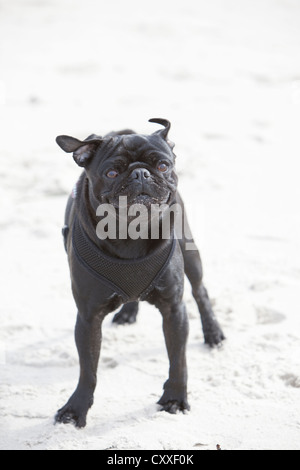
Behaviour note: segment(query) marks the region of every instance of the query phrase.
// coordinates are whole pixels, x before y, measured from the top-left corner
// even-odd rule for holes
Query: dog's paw
[[[93,402],[93,398],[90,396],[85,396],[78,393],[76,391],[66,404],[66,405],[57,411],[55,418],[55,423],[74,424],[76,428],[84,428],[86,425],[86,421],[88,410],[92,406]]]
[[[179,412],[183,412],[184,413],[190,410],[190,406],[187,400],[186,392],[175,388],[170,388],[168,380],[164,386],[165,390],[163,394],[158,403],[161,407],[160,411],[165,411],[171,414],[175,414]]]
[[[204,336],[205,344],[212,348],[216,346],[221,346],[222,342],[226,339],[221,328],[220,329],[219,325],[214,325],[214,328],[206,329],[203,330]]]
[[[136,315],[133,315],[129,312],[125,312],[119,311],[121,312],[116,313],[114,317],[113,318],[113,323],[115,323],[121,325],[128,324],[132,324],[136,322]]]
[[[136,322],[136,318],[138,313],[138,303],[136,302],[131,302],[129,303],[124,305],[119,312],[118,312],[114,315],[113,322],[114,323],[121,325],[126,324],[131,324],[135,322]]]
[[[62,408],[58,411],[55,417],[55,422],[58,423],[69,424],[69,423],[73,424],[78,428],[82,428],[86,426],[86,414],[83,414],[79,412],[72,408],[72,406],[67,404]]]
[[[171,414],[176,414],[179,412],[185,413],[190,410],[190,406],[187,401],[188,400],[180,400],[182,401],[175,400],[171,400],[164,402],[163,403],[161,399],[158,403],[161,407],[160,411],[165,411]]]

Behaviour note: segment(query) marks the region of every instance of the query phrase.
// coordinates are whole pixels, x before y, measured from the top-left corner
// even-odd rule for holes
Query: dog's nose
[[[131,176],[133,180],[143,181],[144,179],[148,179],[151,175],[149,171],[147,169],[143,168],[137,168],[132,171]]]

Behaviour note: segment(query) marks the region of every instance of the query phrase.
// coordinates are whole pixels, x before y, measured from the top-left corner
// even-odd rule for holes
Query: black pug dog
[[[72,153],[75,161],[84,170],[67,204],[63,233],[70,269],[73,296],[78,310],[75,335],[80,364],[80,376],[76,390],[65,405],[56,414],[56,421],[63,423],[73,422],[77,428],[85,427],[88,410],[92,405],[97,379],[97,371],[101,342],[101,325],[105,316],[123,305],[113,320],[118,323],[131,323],[135,321],[140,299],[156,306],[163,316],[163,330],[170,364],[169,377],[164,385],[164,391],[159,403],[163,410],[172,413],[188,410],[187,387],[186,345],[188,334],[188,320],[183,299],[184,273],[188,278],[200,312],[205,342],[211,346],[220,344],[225,338],[213,312],[207,292],[202,282],[202,266],[198,249],[187,249],[186,242],[193,243],[191,238],[187,239],[185,234],[175,235],[174,217],[169,217],[170,236],[163,238],[161,226],[168,211],[162,211],[157,219],[156,236],[151,238],[151,216],[148,220],[148,232],[131,238],[124,233],[124,221],[120,216],[120,201],[126,201],[125,209],[135,204],[145,207],[148,214],[152,205],[162,204],[170,208],[175,204],[180,205],[184,214],[183,203],[177,191],[177,178],[174,166],[175,162],[174,145],[168,139],[170,122],[163,119],[151,119],[150,122],[161,124],[164,128],[149,135],[141,135],[129,130],[110,133],[103,137],[92,135],[83,141],[67,136],[58,136],[56,142],[65,152]],[[109,211],[110,206],[117,223],[123,221],[122,234],[114,230],[105,237],[99,237],[97,229],[99,222]],[[107,211],[99,216],[99,208],[104,204]],[[128,226],[134,220],[131,214],[125,222]]]

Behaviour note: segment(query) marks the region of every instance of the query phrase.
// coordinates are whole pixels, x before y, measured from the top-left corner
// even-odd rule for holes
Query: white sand
[[[0,449],[215,449],[217,443],[224,449],[300,449],[300,375],[299,366],[300,330],[299,291],[300,284],[299,161],[300,77],[300,6],[298,0],[153,0],[145,2],[134,0],[44,0],[0,0],[0,118],[1,122],[0,249],[1,306],[0,323]],[[193,231],[203,256],[206,283],[228,340],[220,351],[206,349],[196,308],[187,283],[185,295],[190,319],[188,353],[190,414],[175,416],[158,412],[156,402],[160,397],[168,368],[159,312],[144,303],[136,325],[125,327],[111,326],[112,314],[105,321],[103,346],[94,405],[89,414],[87,427],[79,432],[71,425],[53,425],[53,415],[74,390],[78,376],[78,361],[73,335],[76,312],[70,289],[69,274],[60,232],[67,195],[80,172],[69,155],[62,153],[53,139],[63,133],[83,138],[93,132],[101,134],[127,126],[149,134],[159,127],[146,121],[152,117],[166,117],[173,122],[170,138],[175,141],[181,191],[188,207]]]

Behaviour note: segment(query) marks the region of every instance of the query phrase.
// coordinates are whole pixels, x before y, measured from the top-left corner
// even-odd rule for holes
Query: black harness
[[[92,275],[111,287],[116,293],[122,297],[124,303],[134,300],[144,300],[149,293],[158,283],[161,277],[165,271],[173,255],[177,240],[174,235],[169,239],[163,240],[159,247],[150,254],[144,257],[132,260],[127,260],[115,258],[103,253],[85,233],[78,219],[75,217],[72,235],[72,242],[74,251],[76,258]]]

